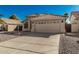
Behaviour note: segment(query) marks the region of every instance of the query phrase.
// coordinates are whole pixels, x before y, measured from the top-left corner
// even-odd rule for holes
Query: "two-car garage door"
[[[57,23],[53,23],[51,24],[32,24],[32,28],[31,31],[34,32],[40,32],[53,33],[60,33],[61,31],[61,24]]]

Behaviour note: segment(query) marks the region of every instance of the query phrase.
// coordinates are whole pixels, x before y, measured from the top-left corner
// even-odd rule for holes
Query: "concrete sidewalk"
[[[59,45],[60,35],[51,35],[49,38],[39,37],[23,36],[9,40],[4,42],[0,43],[0,53],[4,53],[4,54],[6,53],[9,54],[7,53],[12,54],[14,53],[19,54],[23,53],[30,54],[36,54],[34,53],[41,54],[58,54],[59,52]]]

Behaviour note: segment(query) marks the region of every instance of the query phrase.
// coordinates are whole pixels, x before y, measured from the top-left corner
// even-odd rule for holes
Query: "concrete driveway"
[[[59,34],[53,35],[48,36],[50,37],[46,37],[38,36],[39,35],[35,36],[34,34],[28,34],[30,35],[25,35],[24,37],[24,35],[10,40],[3,42],[0,43],[0,53],[2,53],[6,54],[4,53],[9,54],[7,53],[12,54],[10,53],[14,54],[13,53],[19,54],[18,53],[22,54],[20,53],[32,54],[36,54],[34,53],[41,54],[50,54],[51,53],[56,54],[54,53],[58,54],[59,52],[59,43],[60,35]],[[33,36],[32,37],[32,35],[33,35]]]

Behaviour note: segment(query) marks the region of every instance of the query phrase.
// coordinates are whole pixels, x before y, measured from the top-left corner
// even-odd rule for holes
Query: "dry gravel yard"
[[[68,33],[65,35],[61,35],[60,43],[60,47],[59,52],[61,54],[79,54],[79,45],[77,41],[79,41],[79,33]]]

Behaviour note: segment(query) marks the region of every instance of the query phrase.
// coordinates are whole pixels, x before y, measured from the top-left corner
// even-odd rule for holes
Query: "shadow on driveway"
[[[38,37],[43,37],[47,38],[52,35],[56,35],[56,32],[55,34],[51,33],[43,33],[31,32],[3,32],[5,33],[0,33],[1,34],[13,35],[18,36],[25,36]]]

